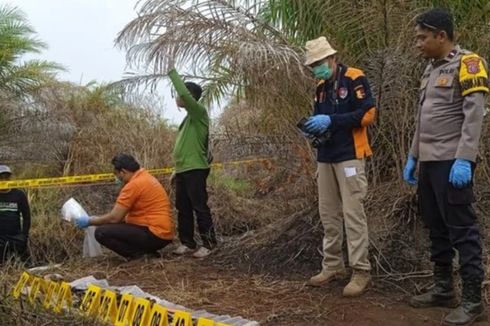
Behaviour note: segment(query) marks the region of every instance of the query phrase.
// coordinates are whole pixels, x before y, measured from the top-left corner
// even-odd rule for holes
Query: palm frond
[[[20,95],[28,95],[24,93],[30,92],[46,83],[53,81],[57,72],[64,70],[64,68],[58,64],[42,60],[31,60],[18,65],[12,65],[0,67],[0,88],[5,91]]]
[[[0,51],[0,92],[4,94],[7,93],[11,96],[19,96],[24,97],[44,83],[53,81],[56,73],[64,68],[57,64],[51,62],[40,60],[31,60],[26,62],[22,62],[22,56],[27,53],[39,53],[42,49],[46,48],[46,44],[40,41],[36,38],[34,29],[29,25],[24,13],[15,7],[4,5],[0,7],[0,44],[2,44]]]
[[[166,76],[165,74],[150,74],[143,72],[130,71],[125,73],[125,75],[122,80],[115,82],[111,83],[110,86],[112,88],[120,90],[120,91],[130,93],[138,91],[139,89],[143,89],[148,90],[153,93],[156,92],[157,89]]]
[[[38,53],[47,47],[45,43],[32,36],[35,35],[34,29],[29,25],[25,16],[17,7],[4,6],[0,6],[0,42],[3,46],[0,50],[0,61],[12,61],[20,57],[21,55],[29,52],[34,53]]]
[[[266,79],[270,70],[281,70],[286,76],[299,75],[305,72],[302,64],[301,49],[288,46],[287,40],[279,30],[255,14],[259,12],[258,3],[254,2],[250,7],[243,7],[239,1],[168,1],[149,0],[140,7],[139,17],[128,24],[118,36],[116,43],[127,50],[127,59],[133,69],[146,68],[151,76],[160,76],[165,74],[174,62],[180,67],[191,61],[194,75],[211,75],[213,79],[221,78],[219,82],[205,87],[205,98],[212,94],[213,101],[230,91],[237,93],[241,87],[252,88],[257,74]],[[149,78],[143,78],[142,82],[146,83]],[[131,78],[132,83],[139,78]]]

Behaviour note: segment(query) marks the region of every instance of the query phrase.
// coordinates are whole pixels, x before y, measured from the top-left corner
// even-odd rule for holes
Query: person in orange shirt
[[[140,258],[146,255],[158,256],[157,251],[172,242],[174,235],[174,227],[171,215],[170,201],[166,192],[158,180],[147,172],[130,154],[119,154],[112,159],[115,177],[122,182],[123,186],[119,194],[114,207],[109,213],[100,216],[82,217],[74,221],[79,228],[85,228],[91,225],[98,226],[95,231],[95,239],[104,246],[129,260]]]

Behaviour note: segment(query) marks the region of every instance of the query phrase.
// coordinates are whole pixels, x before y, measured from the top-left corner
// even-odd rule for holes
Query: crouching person
[[[96,240],[104,246],[129,260],[137,259],[147,255],[159,256],[157,251],[172,242],[174,235],[174,229],[171,214],[170,202],[167,194],[160,182],[143,168],[139,164],[131,155],[119,154],[112,159],[115,177],[124,184],[119,194],[114,207],[109,213],[99,216],[83,217],[75,221],[78,227],[85,228],[91,225],[97,226],[95,233]]]
[[[21,189],[5,189],[0,191],[0,264],[12,257],[16,256],[24,260],[28,257],[28,249],[27,251],[28,238],[31,222],[30,209],[26,195]],[[0,182],[10,180],[12,173],[10,168],[5,165],[0,165]]]

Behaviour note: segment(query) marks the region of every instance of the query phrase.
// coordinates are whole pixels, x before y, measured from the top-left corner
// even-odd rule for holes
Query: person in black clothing
[[[15,255],[22,259],[26,259],[28,255],[27,246],[29,231],[31,223],[31,218],[29,204],[25,193],[18,189],[4,189],[0,191],[0,263],[4,262]],[[9,180],[12,173],[9,167],[5,165],[0,165],[0,182]]]

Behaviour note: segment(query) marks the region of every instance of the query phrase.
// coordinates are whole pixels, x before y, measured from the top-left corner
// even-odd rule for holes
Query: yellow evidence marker
[[[31,275],[26,272],[23,272],[20,277],[18,281],[12,291],[12,296],[17,299],[19,298],[23,290],[31,279]]]
[[[175,311],[175,314],[174,312],[173,317],[172,326],[192,326],[192,317],[190,313],[183,311]]]
[[[117,295],[114,291],[106,290],[101,297],[100,301],[100,305],[97,312],[97,316],[101,321],[106,322],[115,323],[117,316]]]
[[[46,281],[47,285],[47,291],[45,296],[44,297],[43,305],[45,309],[50,309],[51,306],[55,307],[54,306],[58,298],[59,291],[60,287],[60,283],[53,281]]]
[[[157,304],[154,304],[151,311],[150,312],[147,324],[144,325],[148,326],[168,326],[168,312],[166,308],[161,306]]]
[[[42,292],[44,295],[47,292],[46,283],[44,279],[37,277],[33,277],[30,290],[28,299],[30,303],[34,304],[39,292]]]
[[[150,301],[144,298],[138,298],[134,300],[133,308],[133,312],[131,315],[131,319],[129,325],[134,326],[143,326],[147,324],[148,316],[149,318],[150,308]]]
[[[89,285],[86,291],[79,308],[82,312],[88,315],[95,315],[97,312],[98,307],[99,307],[102,290],[100,287],[93,285]]]
[[[57,313],[61,313],[64,308],[70,309],[73,305],[73,299],[70,284],[66,282],[62,282],[60,286],[58,295],[54,310]]]
[[[203,318],[199,318],[198,321],[197,326],[215,326],[215,321],[209,319]]]
[[[114,323],[115,326],[125,326],[129,324],[130,318],[132,314],[133,304],[134,299],[132,295],[128,293],[125,293],[121,298],[121,299],[118,310],[116,320]]]

